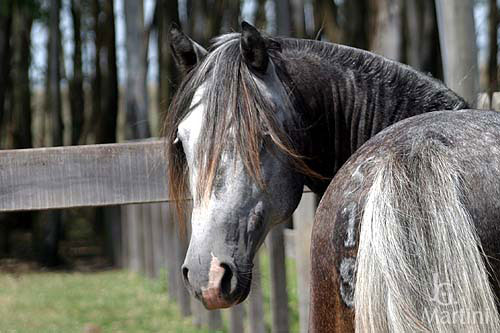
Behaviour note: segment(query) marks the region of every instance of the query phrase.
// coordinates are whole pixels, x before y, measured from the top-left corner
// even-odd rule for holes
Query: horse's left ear
[[[270,39],[264,38],[256,28],[247,22],[243,21],[241,25],[242,30],[241,34],[240,45],[242,55],[246,63],[254,70],[261,73],[265,73],[269,62],[268,48],[280,49],[280,45],[276,42]]]
[[[170,28],[170,44],[174,59],[177,64],[182,70],[184,74],[190,71],[194,67],[205,57],[208,52],[201,46],[190,38],[182,31],[178,25],[174,23]]]

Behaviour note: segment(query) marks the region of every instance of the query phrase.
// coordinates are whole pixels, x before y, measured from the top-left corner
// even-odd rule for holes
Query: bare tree
[[[488,79],[489,81],[488,90],[490,94],[497,91],[498,87],[498,68],[497,70],[498,62],[497,58],[498,56],[498,28],[499,20],[498,9],[496,0],[489,0],[489,51],[488,74]]]
[[[304,6],[305,5],[304,0],[291,0],[291,4],[293,27],[293,36],[300,38],[304,38],[306,35],[305,19]]]
[[[75,145],[79,143],[80,137],[82,132],[84,119],[84,101],[83,80],[82,57],[81,21],[81,16],[82,14],[80,1],[71,0],[71,14],[72,18],[74,50],[73,55],[73,75],[70,81],[69,87],[71,118],[71,144]]]
[[[47,89],[46,93],[47,101],[46,105],[51,121],[51,139],[53,146],[63,146],[63,125],[62,116],[61,93],[60,85],[61,75],[60,71],[61,67],[61,54],[60,50],[61,44],[61,33],[59,28],[60,18],[60,0],[51,0],[49,10],[49,25],[48,54]],[[48,266],[55,266],[59,264],[60,260],[58,253],[59,242],[62,229],[61,213],[57,211],[52,211],[47,214],[47,218],[45,222],[42,226],[42,238],[41,258],[42,263]]]
[[[28,148],[32,146],[31,119],[31,98],[29,74],[29,69],[31,61],[30,50],[31,38],[30,38],[33,16],[19,3],[14,4],[13,19],[13,31],[12,86],[12,97],[11,126],[13,130],[13,148]]]
[[[96,55],[100,70],[100,79],[102,83],[101,98],[100,112],[98,119],[95,139],[97,143],[111,143],[116,142],[116,131],[118,111],[118,81],[116,59],[115,25],[114,14],[114,10],[113,1],[103,1],[100,17],[102,17],[101,38],[100,52]]]
[[[337,4],[333,1],[327,0],[318,0],[314,2],[314,17],[316,36],[319,37],[323,36],[327,39],[332,42],[341,43],[342,39],[342,34],[338,22],[338,8]]]
[[[146,78],[147,74],[147,42],[144,37],[145,33],[144,17],[143,0],[124,0],[126,31],[127,66],[126,111],[127,127],[126,138],[145,138],[150,136],[150,131],[148,117],[148,106]]]
[[[287,36],[291,35],[292,26],[291,17],[291,9],[290,5],[289,0],[275,0],[276,6],[277,31],[279,35]]]
[[[443,0],[436,0],[436,7],[444,72],[445,83],[453,90],[466,99],[469,103],[475,103],[479,86],[479,74],[478,70],[476,38],[473,12],[474,0],[463,0],[459,2]]]
[[[171,99],[178,75],[170,49],[168,37],[168,31],[173,22],[179,23],[178,8],[178,1],[158,0],[157,33],[159,72],[159,78],[158,87],[159,91],[158,96],[159,100],[158,101],[159,110],[165,110],[169,104]]]
[[[3,125],[4,116],[5,100],[5,96],[8,84],[9,70],[10,66],[8,66],[10,59],[10,43],[12,20],[12,1],[7,1],[4,5],[0,6],[0,78],[5,78],[0,81],[0,133],[3,133],[2,129]],[[1,143],[1,137],[0,140]]]
[[[423,72],[429,72],[438,77],[442,76],[439,42],[439,36],[436,17],[434,0],[407,0],[404,4],[404,14],[405,32],[404,36],[405,52],[406,58],[403,60],[411,66]]]
[[[371,29],[372,33],[370,45],[370,49],[374,52],[385,56],[393,60],[402,61],[403,40],[402,29],[402,0],[370,0],[370,8],[371,12],[374,17]]]

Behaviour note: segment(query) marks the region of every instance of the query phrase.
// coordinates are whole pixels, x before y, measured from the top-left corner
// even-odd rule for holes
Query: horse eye
[[[181,143],[179,138],[177,137],[176,137],[173,142],[173,145],[177,145],[176,146],[180,144]]]

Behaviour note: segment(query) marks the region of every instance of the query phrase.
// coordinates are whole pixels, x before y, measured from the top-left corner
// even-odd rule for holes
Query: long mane
[[[188,115],[195,92],[203,85],[203,95],[201,99],[205,107],[205,117],[196,154],[198,177],[195,200],[206,200],[210,195],[222,151],[229,149],[234,153],[238,154],[247,172],[259,186],[264,187],[262,179],[260,163],[260,152],[265,137],[274,143],[274,147],[285,152],[297,170],[314,175],[297,153],[292,141],[275,118],[275,107],[269,97],[260,90],[251,71],[242,58],[240,48],[240,33],[231,33],[216,38],[207,56],[184,78],[171,103],[166,118],[164,131],[167,142],[167,149],[169,192],[171,199],[175,201],[181,217],[185,200],[188,196],[188,172],[186,160],[181,145],[174,144],[180,122]],[[278,50],[269,49],[271,60],[280,56]]]

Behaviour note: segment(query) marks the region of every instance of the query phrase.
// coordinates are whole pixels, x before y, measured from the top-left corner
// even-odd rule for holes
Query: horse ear
[[[196,66],[198,62],[202,60],[208,52],[201,46],[186,35],[180,28],[177,24],[173,23],[170,28],[170,45],[174,59],[177,64],[182,70],[185,73],[189,72],[192,68]]]
[[[252,68],[258,72],[263,73],[267,70],[267,68],[269,61],[269,56],[267,50],[267,44],[266,40],[256,28],[250,24],[245,21],[243,21],[241,25],[242,30],[241,34],[240,43],[240,47],[244,61]]]

